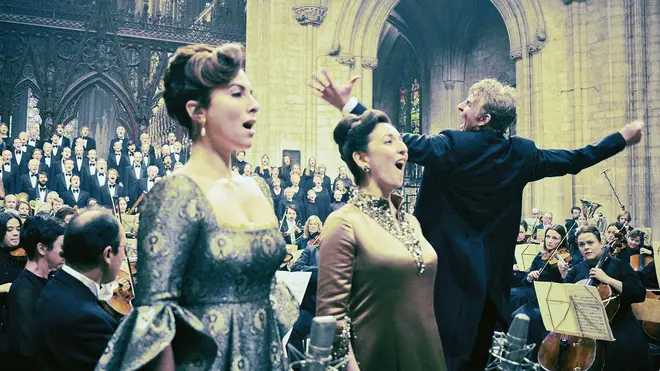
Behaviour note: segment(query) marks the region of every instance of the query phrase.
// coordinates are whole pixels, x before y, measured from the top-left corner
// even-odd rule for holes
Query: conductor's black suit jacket
[[[509,138],[490,132],[467,132],[446,130],[435,136],[403,134],[403,140],[408,147],[409,162],[424,165],[424,172],[415,210],[424,235],[438,253],[438,263],[435,288],[435,313],[446,356],[467,359],[472,350],[486,298],[490,298],[498,310],[500,319],[510,321],[511,314],[508,305],[511,282],[511,270],[521,215],[523,189],[529,183],[543,178],[575,174],[625,149],[625,139],[618,133],[611,134],[595,144],[576,150],[539,150],[532,140],[514,136]],[[366,107],[358,105],[351,113],[361,114]]]

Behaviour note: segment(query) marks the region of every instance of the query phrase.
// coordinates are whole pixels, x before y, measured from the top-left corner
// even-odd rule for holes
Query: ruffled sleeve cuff
[[[185,364],[195,364],[198,370],[210,370],[217,353],[217,344],[204,330],[203,324],[197,317],[187,310],[172,302],[162,302],[153,305],[136,307],[122,322],[110,341],[98,363],[96,370],[115,370],[119,371],[140,369],[153,360],[169,345],[173,344],[174,356],[177,366]]]

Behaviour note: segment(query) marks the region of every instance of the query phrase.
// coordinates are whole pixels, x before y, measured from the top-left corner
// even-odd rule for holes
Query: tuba
[[[591,202],[586,200],[581,199],[583,216],[584,214],[587,219],[587,220],[594,219],[596,215],[595,214],[596,210],[602,206],[602,205],[599,204],[595,202]]]

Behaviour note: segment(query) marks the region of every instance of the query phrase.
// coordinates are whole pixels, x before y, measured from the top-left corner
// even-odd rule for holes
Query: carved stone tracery
[[[325,18],[327,11],[327,7],[323,6],[315,5],[305,5],[292,8],[296,21],[302,26],[312,25],[313,26],[320,26],[323,22]]]

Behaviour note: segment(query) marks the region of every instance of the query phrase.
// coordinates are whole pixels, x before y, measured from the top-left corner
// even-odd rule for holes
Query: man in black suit
[[[571,219],[566,220],[565,226],[567,233],[567,241],[572,251],[578,251],[577,241],[575,235],[577,228],[579,227],[577,219],[579,218],[582,212],[581,208],[577,206],[573,206],[571,209]]]
[[[32,328],[34,324],[35,310],[35,304],[48,281],[49,273],[53,272],[60,268],[64,262],[61,256],[62,246],[66,225],[62,220],[46,215],[29,216],[21,227],[21,245],[26,251],[29,260],[25,266],[25,268],[13,282],[8,295],[8,314],[7,333],[9,340],[10,352],[13,356],[13,360],[7,369],[16,371],[33,369],[36,354],[34,352],[35,341]]]
[[[56,143],[58,144],[60,148],[68,147],[69,149],[71,146],[71,142],[69,138],[65,136],[64,135],[64,125],[59,123],[56,127],[56,132],[58,135],[59,141]]]
[[[139,196],[143,192],[149,192],[156,183],[156,179],[159,171],[157,166],[152,165],[147,168],[147,177],[140,179],[140,186],[138,194]]]
[[[29,172],[26,174],[21,176],[20,179],[19,192],[31,194],[33,190],[37,187],[38,180],[39,164],[38,160],[33,159],[29,161]]]
[[[408,148],[409,161],[425,166],[424,173],[415,211],[425,237],[443,258],[438,260],[435,290],[436,317],[449,370],[484,370],[495,324],[499,321],[505,326],[510,319],[509,300],[511,271],[522,206],[522,192],[527,183],[549,177],[574,174],[614,155],[641,139],[644,122],[634,122],[596,143],[577,150],[539,150],[533,141],[519,137],[508,138],[503,134],[516,120],[515,90],[491,79],[485,79],[472,86],[467,99],[457,107],[463,122],[459,130],[446,130],[435,136],[403,134],[403,140]],[[312,85],[320,97],[347,113],[361,115],[366,109],[350,94],[357,77],[344,86],[335,86],[330,76],[325,72],[325,79],[314,76],[318,84]]]
[[[116,169],[110,169],[107,173],[107,181],[106,185],[100,188],[99,197],[95,198],[98,200],[99,204],[107,208],[113,209],[113,201],[116,205],[117,197],[124,197],[128,196],[123,186],[117,183],[117,179],[118,175]]]
[[[181,142],[176,141],[173,146],[174,150],[171,154],[172,159],[174,164],[179,163],[184,164],[187,162],[188,158],[187,153],[183,152],[182,150],[182,146]]]
[[[55,158],[60,158],[61,156],[62,151],[63,147],[60,143],[60,137],[57,133],[53,133],[51,137],[50,143],[52,147],[52,153]]]
[[[160,176],[168,176],[172,174],[170,173],[174,170],[172,158],[169,154],[157,160],[156,163],[160,170]],[[169,147],[163,146],[163,148],[167,148]]]
[[[64,163],[63,173],[57,175],[54,180],[53,185],[52,183],[51,188],[60,194],[65,191],[70,189],[71,183],[71,179],[73,175],[73,160],[67,159]]]
[[[52,153],[53,149],[53,145],[49,142],[44,142],[42,148],[43,152],[41,160],[41,164],[40,168],[44,168],[51,178],[52,165],[58,161]]]
[[[73,170],[74,174],[81,175],[85,160],[84,153],[84,147],[80,146],[76,146],[74,149],[74,168]]]
[[[126,132],[124,127],[122,126],[118,126],[116,130],[117,136],[118,137],[113,138],[110,143],[110,148],[116,151],[115,147],[115,143],[119,142],[120,144],[120,149],[119,149],[123,154],[127,154],[128,148],[128,138],[125,137]],[[110,165],[110,163],[107,164]],[[111,168],[113,167],[108,167]]]
[[[108,154],[107,161],[107,165],[108,169],[113,169],[117,170],[119,178],[119,182],[123,182],[123,178],[125,177],[124,170],[129,164],[128,157],[126,153],[122,151],[121,142],[115,141],[113,145],[113,150]]]
[[[136,200],[136,195],[141,194],[140,184],[141,180],[147,177],[147,167],[143,165],[143,157],[141,152],[133,152],[134,160],[134,164],[129,166],[125,169],[126,179],[123,183],[129,195],[132,200]]]
[[[42,202],[46,202],[48,193],[51,191],[48,187],[48,177],[47,173],[42,171],[38,175],[38,182],[36,187],[28,192],[28,196],[29,200],[38,200]]]
[[[104,158],[99,158],[96,162],[96,174],[91,176],[90,177],[91,182],[86,182],[86,189],[90,194],[90,196],[100,202],[101,192],[102,188],[106,186],[108,177],[107,170],[107,164]]]
[[[85,208],[90,197],[88,192],[81,189],[80,184],[80,177],[77,175],[73,175],[71,178],[71,189],[63,192],[59,193],[61,197],[65,204],[73,208],[77,206],[79,210],[80,209]]]
[[[22,144],[21,140],[17,138],[13,140],[14,146],[14,151],[12,159],[12,164],[15,165],[18,171],[18,176],[24,175],[29,171],[28,167],[28,163],[31,158],[31,155],[27,153],[22,150]]]
[[[12,155],[10,150],[4,150],[2,154],[2,162],[1,160],[0,165],[2,168],[2,175],[1,175],[5,192],[5,195],[16,193],[18,189],[16,184],[18,179],[17,175],[18,171],[16,165],[14,165],[11,159]]]
[[[87,151],[87,158],[84,160],[81,172],[81,185],[82,189],[89,191],[90,182],[92,182],[92,177],[96,175],[97,170],[97,151],[94,149]]]
[[[36,304],[34,334],[37,369],[50,371],[93,370],[100,358],[108,342],[118,326],[118,322],[103,309],[98,302],[111,298],[111,292],[99,288],[115,280],[125,256],[124,251],[127,242],[124,229],[112,215],[106,211],[97,209],[84,212],[74,217],[67,226],[62,249],[66,263],[54,276],[45,288]]]
[[[66,161],[67,160],[71,159],[71,150],[69,147],[65,147],[60,151],[60,155],[58,159],[55,164],[51,166],[51,178],[64,172],[64,165]]]
[[[74,143],[76,143],[77,139],[80,138],[82,139],[83,143],[84,150],[87,151],[94,149],[96,149],[96,144],[95,139],[89,136],[89,127],[87,126],[82,126],[80,130],[80,136],[74,139]]]
[[[140,144],[136,150],[143,154],[144,161],[144,165],[148,167],[155,164],[156,158],[155,154],[155,150],[151,142],[149,135],[146,133],[140,134]]]
[[[27,133],[28,132],[20,132],[19,134],[19,138],[21,141],[21,151],[28,154],[31,159],[32,156],[32,152],[35,148],[34,146],[30,146],[28,143],[29,137]]]
[[[27,141],[27,145],[33,148],[37,149],[41,149],[43,144],[43,142],[37,137],[39,136],[37,130],[33,129],[30,129],[28,134],[29,136]]]

